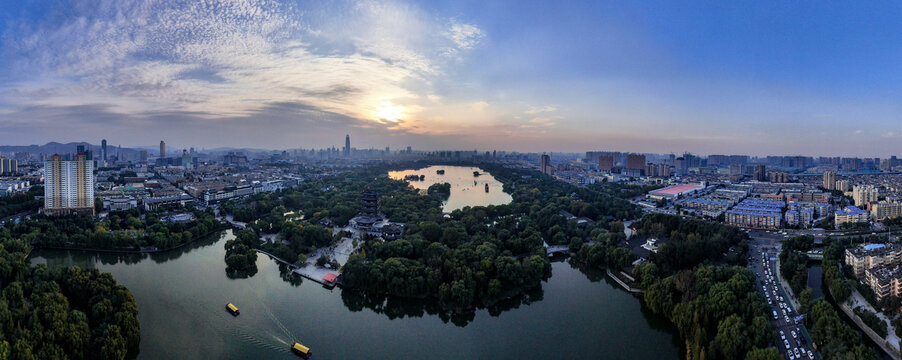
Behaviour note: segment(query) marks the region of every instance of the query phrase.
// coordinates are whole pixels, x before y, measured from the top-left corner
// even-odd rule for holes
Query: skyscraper
[[[835,189],[836,179],[836,173],[832,171],[825,171],[823,177],[823,187],[828,190],[833,190]]]
[[[107,140],[105,139],[103,139],[101,143],[101,157],[103,161],[106,161],[107,159]]]
[[[758,164],[756,167],[756,172],[755,170],[754,176],[757,181],[765,182],[768,181],[766,168],[764,164]]]
[[[159,149],[160,154],[160,158],[165,158],[166,148],[165,141],[160,140],[160,151]]]
[[[349,135],[350,134],[346,135],[345,144],[343,151],[345,157],[350,157],[350,150],[351,148],[350,143],[350,139]]]
[[[546,154],[542,154],[544,155],[541,155],[540,166],[540,171],[544,174],[548,175],[552,175],[552,168],[550,160],[550,156]]]
[[[94,215],[93,164],[82,154],[77,154],[74,161],[62,161],[60,155],[55,154],[50,161],[45,161],[45,182],[44,186],[45,194],[44,212],[49,215],[59,215],[76,213]]]

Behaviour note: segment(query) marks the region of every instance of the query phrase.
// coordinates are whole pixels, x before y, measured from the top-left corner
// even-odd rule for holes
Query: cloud
[[[25,128],[70,114],[80,121],[115,126],[151,126],[180,117],[216,126],[238,119],[257,122],[259,117],[289,121],[301,111],[309,118],[319,112],[358,120],[354,122],[325,122],[334,125],[388,129],[373,117],[372,109],[384,103],[404,104],[401,113],[415,113],[440,104],[442,99],[431,87],[451,59],[444,50],[448,48],[470,49],[485,36],[477,26],[434,17],[413,4],[389,1],[312,4],[300,10],[295,3],[271,0],[201,1],[171,1],[105,0],[88,3],[64,0],[44,15],[21,17],[0,30],[0,124]],[[397,120],[389,131],[406,132],[405,126],[416,127],[415,120]]]
[[[479,113],[484,112],[490,105],[490,104],[484,101],[480,101],[469,104],[469,108],[473,111]]]
[[[533,115],[541,113],[553,112],[557,110],[556,106],[552,106],[548,105],[549,106],[539,107],[535,107],[531,106],[524,112],[529,115]]]
[[[453,21],[450,26],[448,36],[452,39],[459,49],[468,50],[466,49],[471,49],[480,43],[485,36],[480,28],[472,24],[464,24]]]

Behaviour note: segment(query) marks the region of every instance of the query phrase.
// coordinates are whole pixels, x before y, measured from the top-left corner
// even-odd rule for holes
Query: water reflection
[[[389,175],[392,179],[403,180],[408,175],[424,175],[424,181],[409,181],[410,185],[417,189],[426,190],[431,185],[438,183],[451,183],[451,192],[449,198],[443,202],[443,212],[449,212],[469,206],[471,207],[509,204],[512,200],[511,195],[504,192],[502,183],[480,168],[464,166],[430,166],[424,168],[399,171],[389,171]],[[444,174],[436,174],[440,170],[444,170]],[[480,176],[474,176],[473,172],[479,172]]]
[[[347,309],[353,312],[358,312],[366,309],[385,316],[389,319],[420,318],[426,315],[436,316],[446,323],[451,323],[459,327],[465,327],[475,320],[476,311],[462,312],[453,312],[442,307],[439,301],[433,298],[427,299],[407,298],[392,296],[376,295],[368,292],[351,290],[342,290],[341,295],[342,301]],[[519,308],[523,305],[529,305],[544,300],[544,291],[540,285],[531,288],[519,295],[503,299],[490,305],[478,308],[477,310],[486,310],[490,316],[497,317],[504,312]]]

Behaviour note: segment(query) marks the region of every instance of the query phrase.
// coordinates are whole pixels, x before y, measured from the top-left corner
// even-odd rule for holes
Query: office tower
[[[55,154],[50,160],[45,162],[45,182],[44,186],[45,194],[44,212],[49,215],[60,215],[76,213],[94,215],[94,200],[93,167],[83,154],[76,155],[75,160],[63,161],[59,155]]]
[[[550,156],[546,154],[542,154],[544,155],[541,155],[540,166],[540,171],[544,174],[548,175],[552,175],[552,171],[551,167]]]
[[[831,171],[825,171],[823,177],[823,187],[828,190],[835,190],[836,180],[836,176],[835,172]]]
[[[874,186],[870,185],[856,185],[853,189],[853,200],[856,206],[860,208],[865,208],[869,202],[878,202],[878,190]]]
[[[145,162],[148,160],[148,151],[146,150],[141,150],[140,153],[140,161]]]
[[[83,145],[77,145],[77,149],[76,154],[85,154],[85,146]]]
[[[101,143],[101,159],[105,161],[107,158],[107,140],[105,139],[103,139]]]
[[[345,157],[350,157],[350,139],[349,135],[346,135],[345,144],[343,151]]]
[[[605,156],[603,155],[598,157],[598,170],[601,171],[610,171],[613,169],[614,165],[614,157],[612,156]]]
[[[163,142],[161,139],[159,147],[161,148],[159,150],[160,154],[160,158],[165,158],[166,149],[166,145],[164,140]]]
[[[408,154],[411,154],[412,152],[412,148],[411,146],[407,146],[407,148],[406,149]]]

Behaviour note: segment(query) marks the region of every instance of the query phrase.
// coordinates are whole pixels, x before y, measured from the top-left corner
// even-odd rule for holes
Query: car
[[[812,351],[810,350],[808,350],[807,353],[808,358],[810,359],[814,359],[814,355]]]
[[[794,352],[795,356],[798,358],[800,358],[800,352],[798,348],[795,348],[793,352]]]
[[[782,340],[786,340],[785,334],[783,330],[780,330],[779,332]]]
[[[787,351],[789,359],[790,360],[795,360],[795,358],[792,352],[791,351]]]
[[[786,349],[788,350],[790,349],[790,345],[788,341],[786,340],[783,341],[783,342]]]

